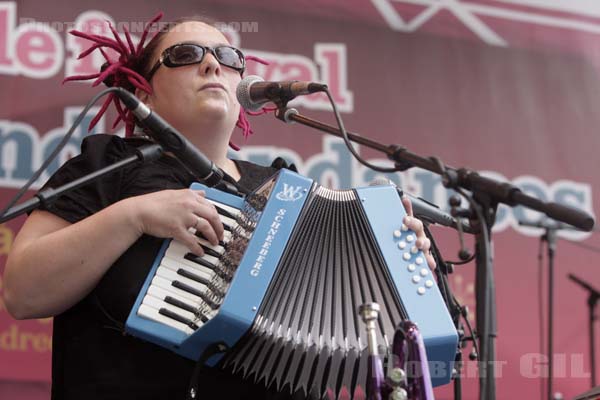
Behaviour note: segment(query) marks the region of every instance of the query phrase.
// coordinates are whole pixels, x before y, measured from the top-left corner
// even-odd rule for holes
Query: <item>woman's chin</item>
[[[203,101],[198,108],[198,110],[203,119],[214,120],[221,120],[226,119],[231,111],[229,105],[225,102],[221,100],[215,99],[208,99]]]

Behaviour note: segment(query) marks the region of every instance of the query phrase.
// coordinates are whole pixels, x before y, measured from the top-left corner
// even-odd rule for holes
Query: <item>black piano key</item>
[[[224,230],[225,230],[231,233],[233,232],[233,228],[228,224],[227,223],[223,223]]]
[[[206,254],[214,257],[218,259],[221,258],[222,254],[207,246],[202,244],[199,245],[203,248],[203,249],[205,253]]]
[[[210,281],[207,279],[198,275],[188,271],[181,268],[177,270],[177,274],[202,284],[208,286],[210,285]]]
[[[178,281],[173,281],[171,284],[172,286],[185,291],[196,296],[200,297],[207,305],[213,309],[218,308],[218,305],[208,298],[205,293],[182,282]]]
[[[226,293],[213,282],[192,272],[182,269],[178,269],[177,273],[182,276],[195,281],[202,284],[206,285],[209,290],[215,294],[220,297],[224,297]]]
[[[218,269],[215,265],[202,258],[202,257],[192,253],[187,253],[184,255],[184,259],[188,260],[203,266],[210,269],[214,271]]]
[[[197,232],[196,230],[195,236],[197,236],[197,237],[205,240],[208,241],[208,240],[202,232],[198,230]],[[220,240],[219,239],[218,245],[224,248],[226,247],[226,243],[224,241]]]
[[[197,331],[198,327],[193,321],[192,321],[187,318],[183,317],[172,311],[165,308],[161,308],[160,310],[159,308],[159,314],[170,318],[186,325],[192,329]]]
[[[210,319],[209,318],[197,309],[184,302],[181,301],[170,296],[168,296],[163,299],[167,303],[185,310],[194,314],[204,323],[208,321]]]
[[[225,209],[217,205],[213,204],[217,210],[218,214],[219,214],[226,217],[231,219],[236,220],[236,217],[228,211]]]
[[[196,313],[197,310],[192,306],[186,303],[174,298],[170,296],[166,296],[163,300],[167,303],[192,313]]]
[[[230,274],[213,264],[206,260],[202,257],[192,253],[186,253],[183,258],[190,261],[207,268],[211,270],[221,278],[227,281],[231,280]]]

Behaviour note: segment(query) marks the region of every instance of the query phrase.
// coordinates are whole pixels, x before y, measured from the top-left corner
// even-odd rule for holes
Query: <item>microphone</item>
[[[188,140],[180,133],[161,117],[155,113],[133,94],[125,89],[119,89],[117,92],[118,96],[128,109],[135,115],[142,126],[145,127],[152,138],[166,150],[172,152],[184,165],[191,173],[211,187],[212,187],[222,182],[225,173],[219,168],[201,152]]]
[[[237,87],[236,94],[238,101],[243,108],[249,111],[259,111],[267,102],[287,102],[298,96],[311,94],[317,92],[324,91],[328,85],[310,82],[294,81],[266,82],[260,76],[250,75],[241,80]]]
[[[475,233],[469,223],[461,222],[457,221],[454,217],[440,209],[438,206],[421,198],[405,192],[399,188],[390,179],[376,179],[370,183],[369,186],[390,185],[394,186],[397,190],[400,196],[405,195],[410,199],[412,206],[414,216],[427,222],[457,229],[460,222],[463,232],[470,233]]]

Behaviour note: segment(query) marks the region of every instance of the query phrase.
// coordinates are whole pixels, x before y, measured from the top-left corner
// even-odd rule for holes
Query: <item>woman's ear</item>
[[[153,109],[152,100],[153,97],[150,95],[145,91],[138,88],[136,88],[135,93],[134,93],[137,98],[145,104],[151,109]]]

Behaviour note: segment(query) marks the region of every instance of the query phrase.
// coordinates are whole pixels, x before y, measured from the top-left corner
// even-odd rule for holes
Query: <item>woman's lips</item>
[[[219,83],[207,83],[200,88],[200,90],[213,89],[218,89],[225,90],[225,86]]]

